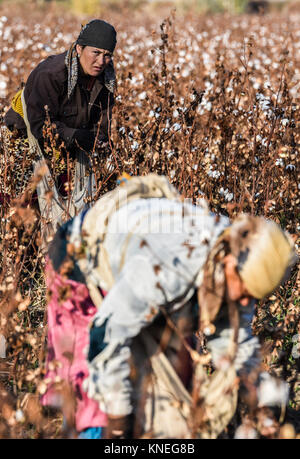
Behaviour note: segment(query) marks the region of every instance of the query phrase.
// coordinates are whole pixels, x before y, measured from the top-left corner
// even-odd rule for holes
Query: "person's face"
[[[230,254],[225,257],[224,262],[224,269],[226,282],[227,294],[230,300],[238,302],[243,306],[248,306],[253,298],[247,290],[242,280],[237,271],[237,264],[236,260],[234,256]]]
[[[112,57],[112,53],[106,50],[88,46],[83,47],[79,45],[76,45],[76,49],[79,59],[81,66],[85,74],[95,77],[101,74],[110,62]]]

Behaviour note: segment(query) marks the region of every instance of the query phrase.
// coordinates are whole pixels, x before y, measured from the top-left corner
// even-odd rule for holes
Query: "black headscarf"
[[[79,62],[76,50],[76,45],[78,44],[82,46],[92,46],[100,49],[104,49],[113,52],[117,41],[116,38],[116,32],[113,26],[102,20],[93,20],[83,26],[77,39],[71,46],[66,56],[65,61],[68,72],[68,98],[70,98],[77,83],[78,77],[78,68]],[[114,70],[113,61],[111,61],[104,71],[104,84],[110,92],[114,92],[115,83],[116,79]]]
[[[82,28],[76,43],[82,46],[90,46],[110,51],[112,54],[114,50],[117,42],[116,37],[116,31],[113,26],[106,22],[102,20],[96,20],[91,21]]]

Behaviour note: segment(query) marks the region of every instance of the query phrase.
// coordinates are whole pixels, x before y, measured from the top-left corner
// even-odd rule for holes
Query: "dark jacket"
[[[70,100],[67,96],[67,68],[65,64],[66,52],[58,55],[50,56],[39,64],[31,73],[25,85],[24,96],[27,107],[27,114],[32,133],[42,146],[43,142],[43,127],[46,116],[46,105],[51,120],[55,125],[60,138],[68,148],[73,146],[76,138],[82,140],[82,147],[91,148],[88,139],[96,137],[98,124],[100,120],[99,140],[107,140],[109,133],[109,128],[111,116],[111,110],[114,101],[112,93],[104,86],[103,75],[97,77],[91,90],[86,89],[92,78],[85,75],[81,72]],[[9,129],[16,128],[20,131],[20,116],[10,108],[5,117],[5,123]],[[84,136],[78,134],[89,134]],[[86,146],[84,140],[86,137]]]

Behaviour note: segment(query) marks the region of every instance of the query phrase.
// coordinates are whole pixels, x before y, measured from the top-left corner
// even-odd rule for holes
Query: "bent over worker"
[[[36,154],[35,172],[39,170],[45,159],[52,161],[52,169],[47,167],[37,188],[39,204],[45,236],[53,233],[61,223],[74,216],[90,203],[96,191],[95,177],[92,168],[92,153],[102,156],[109,154],[109,143],[111,116],[114,99],[115,74],[112,58],[116,43],[116,32],[113,26],[102,20],[93,20],[83,27],[77,39],[65,53],[50,56],[39,64],[30,74],[23,90],[16,95],[10,108],[5,117],[5,124],[11,130],[26,131],[32,149]],[[74,165],[70,172],[69,163],[73,161]],[[45,127],[46,120],[51,122]]]
[[[259,340],[251,334],[251,321],[255,299],[263,298],[281,283],[296,259],[292,241],[276,224],[261,217],[242,215],[231,223],[228,218],[212,215],[204,205],[197,206],[182,201],[175,189],[162,177],[151,175],[147,177],[135,177],[100,199],[92,208],[69,223],[67,232],[55,235],[50,252],[50,261],[57,272],[66,272],[66,267],[71,266],[70,275],[86,285],[93,302],[98,308],[91,327],[88,360],[89,375],[83,384],[89,398],[98,402],[101,410],[107,414],[106,438],[127,438],[149,436],[155,438],[187,438],[191,436],[214,438],[226,427],[236,408],[236,374],[248,371],[259,364]],[[208,340],[207,346],[215,368],[214,397],[209,390],[210,383],[201,370],[207,357],[199,354],[192,338],[198,332],[207,334]],[[206,419],[201,417],[197,408],[204,399],[209,406]],[[189,357],[195,362],[193,379],[187,364]],[[210,402],[218,393],[225,398]],[[209,411],[215,413],[217,420],[209,418]],[[222,364],[225,358],[229,362],[228,366]],[[198,401],[194,391],[199,392]]]

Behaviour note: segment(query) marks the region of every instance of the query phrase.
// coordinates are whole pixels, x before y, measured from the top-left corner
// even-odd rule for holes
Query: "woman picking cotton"
[[[61,349],[60,335],[65,339],[69,314],[98,306],[87,339],[88,329],[81,328],[89,349],[87,360],[81,355],[84,374],[80,380],[80,388],[85,387],[88,396],[99,404],[99,410],[106,413],[108,421],[104,434],[105,438],[191,438],[216,438],[225,428],[235,412],[237,404],[238,380],[260,366],[258,338],[250,333],[255,300],[265,297],[285,279],[296,259],[294,246],[290,237],[276,224],[261,217],[242,215],[232,222],[228,218],[211,214],[205,206],[195,206],[185,202],[165,178],[154,175],[124,179],[118,188],[105,195],[88,211],[77,216],[57,232],[50,247],[48,276],[51,296],[47,311],[55,318],[59,313],[59,319],[49,323],[49,332],[54,336],[48,365],[56,354],[67,363]],[[198,336],[207,336],[207,356],[198,352]],[[69,286],[67,299],[59,300],[60,285]],[[205,367],[209,363],[215,368],[212,377],[208,377]],[[53,372],[50,377],[54,381],[57,374]],[[62,310],[67,310],[63,321]]]
[[[31,148],[36,153],[35,172],[40,170],[41,178],[37,190],[44,240],[56,230],[58,225],[82,210],[91,202],[96,191],[96,183],[93,168],[93,153],[101,157],[110,153],[110,127],[114,98],[115,74],[112,58],[116,43],[116,32],[113,26],[102,20],[93,20],[83,27],[77,39],[67,51],[61,54],[50,56],[39,64],[31,73],[23,90],[19,92],[13,100],[12,107],[5,116],[5,123],[9,130],[26,128]],[[42,174],[41,165],[50,157],[52,167],[44,166]],[[69,167],[72,162],[74,167]]]

